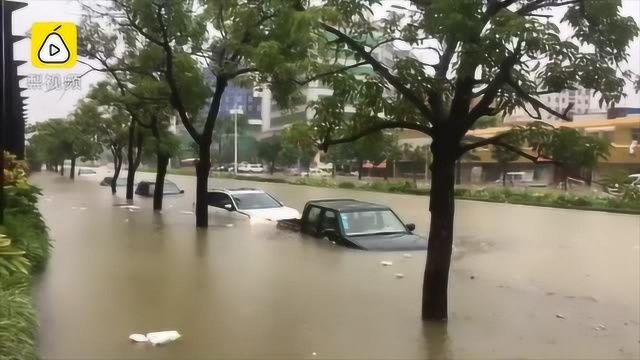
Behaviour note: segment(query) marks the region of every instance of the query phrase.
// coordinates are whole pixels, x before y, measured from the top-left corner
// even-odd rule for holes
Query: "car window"
[[[305,230],[308,232],[314,233],[316,232],[320,216],[321,210],[320,208],[316,207],[311,207],[307,215],[305,225]]]
[[[265,193],[244,193],[242,194],[234,194],[233,198],[238,208],[242,210],[249,210],[264,209],[277,208],[283,206],[269,195]]]
[[[339,227],[336,213],[333,211],[328,210],[326,211],[325,211],[323,216],[320,228],[320,232],[324,231],[325,230],[333,230],[337,232],[339,232]]]
[[[212,192],[208,194],[208,205],[211,206],[219,208],[225,208],[225,205],[231,205],[233,209],[233,204],[231,199],[229,195],[222,193],[216,192]]]
[[[180,191],[176,184],[175,184],[171,182],[165,182],[164,185],[164,192],[167,193],[179,193]]]
[[[350,212],[341,214],[340,219],[346,235],[361,235],[381,233],[406,233],[407,231],[405,227],[395,214],[389,210],[373,210],[371,211],[366,211]]]

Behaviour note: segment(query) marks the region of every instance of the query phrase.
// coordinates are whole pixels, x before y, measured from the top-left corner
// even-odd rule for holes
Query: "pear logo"
[[[54,30],[47,35],[38,51],[38,59],[45,64],[63,64],[70,60],[71,54],[62,36],[56,32],[63,26],[59,24]]]

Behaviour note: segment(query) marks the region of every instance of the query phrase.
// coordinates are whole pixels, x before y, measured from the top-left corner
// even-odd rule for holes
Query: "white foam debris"
[[[180,213],[183,215],[191,215],[195,213],[192,211],[181,211]]]
[[[381,261],[381,265],[386,266],[390,266],[394,264],[390,261]]]
[[[412,254],[408,253],[404,253],[403,256],[405,258],[412,258]]]
[[[135,342],[148,342],[148,340],[146,336],[142,334],[131,334],[129,337],[129,339]]]
[[[401,279],[405,277],[405,274],[403,273],[397,273],[395,274],[396,278]]]

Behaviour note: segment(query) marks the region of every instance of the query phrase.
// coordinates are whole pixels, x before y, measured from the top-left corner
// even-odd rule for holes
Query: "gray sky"
[[[84,97],[90,85],[102,79],[104,75],[97,73],[91,73],[82,78],[82,90],[57,91],[31,90],[27,92],[29,97],[28,104],[28,121],[32,123],[56,117],[65,117],[74,107],[78,100]],[[32,23],[38,21],[70,21],[79,24],[81,12],[81,5],[75,0],[27,0],[28,6],[16,12],[13,19],[14,34],[23,34],[29,31]],[[69,74],[82,74],[87,70],[86,66],[78,63],[74,68],[57,70],[36,69],[29,63],[20,68],[20,73],[24,75],[35,74],[59,74],[63,76]],[[640,24],[640,0],[623,0],[623,13],[627,16],[633,16],[637,23]],[[630,49],[631,59],[628,67],[636,73],[640,73],[640,39],[636,39]],[[19,42],[15,46],[16,59],[29,61],[30,55],[30,39]],[[627,91],[628,97],[622,101],[621,106],[631,106],[640,107],[640,95],[635,94],[630,84]],[[403,0],[388,0],[385,4],[401,4]],[[93,3],[106,0],[80,0],[84,3]],[[376,11],[376,16],[381,15],[382,11]]]

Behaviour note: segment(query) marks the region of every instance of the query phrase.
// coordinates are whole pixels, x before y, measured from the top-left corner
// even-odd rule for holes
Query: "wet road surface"
[[[527,358],[568,359],[636,358],[640,357],[640,217],[632,216],[462,201],[457,202],[456,241],[450,288],[450,320],[446,326],[420,322],[420,294],[426,254],[420,251],[405,259],[401,253],[378,253],[349,250],[275,228],[272,224],[252,224],[216,216],[209,231],[195,230],[192,210],[195,177],[168,176],[187,192],[182,196],[166,197],[163,214],[151,212],[152,199],[135,198],[135,205],[142,207],[134,212],[114,205],[125,203],[123,188],[114,198],[108,188],[97,186],[102,177],[80,177],[73,183],[54,174],[34,174],[33,181],[45,190],[40,206],[54,240],[51,262],[35,288],[40,323],[39,348],[44,359],[324,359]],[[427,197],[213,179],[212,187],[259,187],[273,194],[287,205],[300,209],[312,198],[349,197],[383,203],[393,207],[406,222],[415,222],[420,235],[428,231]],[[176,342],[160,347],[130,343],[129,334],[176,329],[184,336]],[[382,260],[394,261],[391,267],[380,266]],[[141,174],[137,180],[154,178],[152,174]],[[405,273],[405,278],[397,279],[394,273]]]

